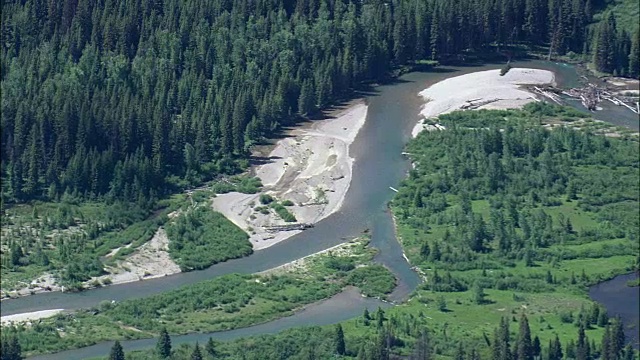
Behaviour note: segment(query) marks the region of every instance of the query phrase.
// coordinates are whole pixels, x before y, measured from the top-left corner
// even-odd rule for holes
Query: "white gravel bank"
[[[63,311],[63,309],[54,309],[50,310],[47,310],[24,313],[17,314],[4,316],[0,317],[0,322],[2,326],[14,324],[24,323],[40,319],[51,317]]]
[[[269,156],[272,160],[256,169],[256,174],[261,180],[264,186],[263,192],[271,195],[279,201],[290,200],[295,205],[286,208],[296,216],[297,223],[314,224],[338,210],[341,206],[351,181],[353,160],[349,155],[349,148],[366,119],[367,107],[363,102],[350,107],[332,119],[314,121],[309,129],[298,129],[293,131],[291,136],[279,141]],[[266,215],[254,209],[260,205],[259,194],[250,195],[233,192],[216,196],[213,202],[213,208],[221,213],[249,234],[254,250],[262,249],[271,246],[300,232],[299,230],[268,233],[264,227],[287,224],[272,210]]]
[[[536,100],[535,95],[519,87],[523,85],[531,85],[554,84],[554,74],[546,70],[519,68],[512,68],[505,76],[500,76],[500,69],[476,72],[447,79],[437,83],[419,93],[427,102],[420,114],[427,118],[431,118],[473,105],[482,105],[477,107],[473,106],[474,109],[498,109],[519,108],[528,103]],[[415,137],[426,127],[421,120],[413,129],[411,136]]]

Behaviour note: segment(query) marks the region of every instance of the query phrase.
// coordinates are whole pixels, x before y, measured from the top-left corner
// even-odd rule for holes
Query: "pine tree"
[[[484,290],[480,284],[479,282],[476,282],[473,287],[473,300],[475,304],[480,305],[484,304],[485,300],[484,301],[486,294],[485,296]]]
[[[164,326],[160,332],[157,344],[156,345],[156,351],[159,357],[164,359],[171,356],[171,340],[166,328]]]
[[[517,350],[516,355],[518,360],[533,360],[533,349],[531,341],[530,330],[528,320],[525,314],[523,313],[520,318],[519,331],[517,339]]]
[[[640,75],[640,27],[636,29],[636,30],[632,37],[631,41],[631,45],[630,52],[628,58],[628,76],[635,78],[638,78]]]
[[[612,13],[610,11],[602,22],[601,21],[597,29],[595,40],[594,49],[593,62],[597,70],[602,72],[611,73],[614,71],[616,62],[615,56],[616,52],[615,46],[616,42],[616,28],[615,19]]]
[[[512,355],[510,343],[509,320],[505,317],[503,317],[499,326],[494,333],[494,337],[492,345],[492,360],[511,360]]]
[[[457,345],[456,351],[454,355],[454,360],[465,360],[465,353],[462,342],[458,342],[458,347]]]
[[[363,319],[365,326],[368,326],[370,322],[371,318],[370,314],[367,308],[365,308],[363,315]]]
[[[611,351],[616,354],[617,357],[620,354],[626,343],[623,324],[620,318],[615,318],[612,325],[611,336],[610,345],[611,343]]]
[[[389,338],[390,334],[389,334],[387,329],[383,328],[379,332],[374,349],[373,356],[374,360],[389,360]]]
[[[553,359],[558,360],[562,360],[563,356],[564,356],[561,343],[557,334],[556,335],[553,341],[553,352],[549,352],[553,354]],[[551,354],[550,356],[550,360],[551,360]]]
[[[369,359],[367,351],[364,342],[360,347],[357,354],[357,360],[367,360]]]
[[[192,360],[203,360],[203,359],[200,347],[197,341],[195,345],[195,346],[190,358]]]
[[[541,345],[539,337],[536,335],[534,338],[532,345],[532,354],[534,358],[534,359],[538,359],[541,355]]]
[[[209,355],[211,358],[215,358],[217,355],[217,351],[216,346],[212,338],[210,337],[207,342],[205,346],[205,350]]]
[[[379,306],[376,314],[377,324],[378,329],[379,328],[382,328],[385,320],[386,320],[384,310],[380,307]]]
[[[337,324],[335,330],[335,348],[336,354],[341,355],[345,355],[346,353],[344,334],[341,324]]]
[[[427,332],[425,330],[421,330],[419,335],[414,346],[412,354],[410,358],[412,360],[430,360],[431,356],[430,355],[430,346]]]
[[[425,239],[420,249],[420,254],[423,259],[428,259],[430,254],[430,243],[426,240]]]
[[[306,115],[312,113],[314,110],[314,91],[311,80],[306,80],[303,84],[301,90],[298,100],[298,110],[301,115]]]
[[[0,353],[2,360],[23,360],[21,346],[16,336],[12,335],[13,336],[2,336],[0,348]]]
[[[109,360],[125,360],[125,355],[122,347],[119,341],[115,341],[115,342],[111,349],[109,357]]]
[[[615,360],[616,356],[615,351],[611,343],[611,329],[610,325],[607,325],[603,334],[601,345],[601,356],[603,360]]]
[[[588,350],[588,339],[586,339],[585,328],[582,321],[579,326],[578,337],[576,348],[576,355],[575,360],[587,360]]]

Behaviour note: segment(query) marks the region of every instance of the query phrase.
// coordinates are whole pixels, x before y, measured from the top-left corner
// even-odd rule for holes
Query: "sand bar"
[[[63,311],[63,309],[54,309],[50,310],[47,310],[16,314],[5,316],[0,317],[0,322],[2,326],[5,326],[13,324],[23,323],[45,318],[51,317]]]
[[[341,206],[350,184],[354,159],[349,156],[349,147],[366,121],[367,107],[362,101],[339,113],[333,118],[313,121],[309,127],[294,129],[288,137],[279,141],[269,155],[269,162],[256,168],[256,174],[264,185],[263,192],[272,196],[279,201],[290,200],[294,205],[286,208],[296,217],[297,223],[313,224],[336,212]],[[286,224],[272,209],[266,214],[259,211],[259,194],[244,194],[232,192],[216,196],[213,201],[213,208],[221,213],[249,234],[254,250],[266,248],[297,234],[301,230],[283,231],[272,233],[267,232],[266,227]]]
[[[519,68],[513,68],[503,76],[500,76],[500,69],[476,72],[447,79],[437,83],[419,93],[427,102],[421,111],[421,115],[425,118],[433,118],[457,110],[463,109],[467,107],[477,109],[500,109],[519,108],[532,101],[538,101],[534,94],[527,91],[520,86],[525,85],[531,85],[554,84],[554,75],[551,71],[535,69]],[[421,120],[413,129],[411,136],[415,137],[426,127]]]

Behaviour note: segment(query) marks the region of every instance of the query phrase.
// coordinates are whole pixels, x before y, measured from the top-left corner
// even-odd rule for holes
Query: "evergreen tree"
[[[539,337],[536,335],[534,338],[532,345],[532,354],[534,358],[534,359],[538,359],[541,355],[541,345]]]
[[[357,360],[367,360],[369,359],[367,351],[364,342],[360,347],[357,354]]]
[[[577,344],[576,345],[576,355],[575,360],[588,360],[588,350],[589,344],[585,334],[585,329],[583,323],[580,323],[579,327]]]
[[[611,329],[610,325],[607,325],[603,334],[601,345],[601,356],[603,360],[613,360],[617,359],[616,353],[614,348],[611,343]]]
[[[598,26],[595,39],[594,49],[593,62],[597,70],[603,72],[612,73],[615,68],[615,56],[617,52],[615,48],[616,40],[616,27],[615,20],[613,13],[609,12],[605,18]]]
[[[465,360],[465,353],[462,342],[458,342],[458,345],[455,352],[454,356],[454,360]]]
[[[531,342],[531,338],[529,325],[528,320],[525,314],[523,313],[520,318],[519,331],[517,339],[517,347],[516,358],[519,360],[533,360],[533,347]]]
[[[612,324],[612,329],[610,335],[610,345],[611,351],[615,356],[619,356],[625,345],[626,344],[623,324],[620,318],[615,318]]]
[[[367,308],[365,308],[363,315],[363,319],[365,326],[368,326],[371,319],[370,313],[369,312]]]
[[[382,328],[386,319],[384,310],[380,307],[378,307],[376,314],[377,323],[377,327],[380,328]]]
[[[378,334],[376,342],[373,353],[373,360],[389,360],[390,335],[387,329],[381,328]]]
[[[635,78],[638,78],[640,75],[640,27],[638,27],[635,32],[632,36],[630,50],[628,58],[628,76]]]
[[[205,350],[210,357],[215,359],[218,353],[217,352],[216,346],[212,338],[210,337],[207,342],[205,346]]]
[[[23,360],[21,346],[16,336],[15,335],[7,336],[2,335],[2,338],[0,348],[0,353],[2,360]]]
[[[125,360],[125,355],[122,347],[119,341],[115,341],[115,342],[111,349],[109,357],[109,360]]]
[[[473,302],[477,304],[477,305],[481,305],[484,304],[485,300],[485,295],[483,287],[481,286],[479,282],[474,283],[473,292]]]
[[[511,360],[512,354],[510,343],[509,320],[505,317],[503,317],[498,328],[494,331],[494,337],[493,341],[491,345],[492,353],[492,360]]]
[[[413,360],[431,360],[430,350],[430,346],[427,332],[425,330],[421,330],[416,340],[410,359]]]
[[[165,327],[163,327],[160,332],[157,344],[156,345],[156,351],[159,357],[163,359],[167,358],[171,356],[171,340],[169,335]]]
[[[197,341],[195,345],[195,346],[190,358],[192,360],[201,360],[203,359],[200,347]]]
[[[335,335],[335,350],[338,355],[345,355],[346,353],[344,334],[342,327],[340,324],[336,324]]]

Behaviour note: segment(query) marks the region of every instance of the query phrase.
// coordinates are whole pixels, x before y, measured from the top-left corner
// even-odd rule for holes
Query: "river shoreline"
[[[253,166],[251,170],[261,179],[265,187],[263,192],[281,200],[291,200],[295,205],[288,208],[300,223],[313,225],[339,210],[343,203],[351,182],[354,158],[349,155],[349,147],[366,121],[367,106],[361,98],[348,103],[346,108],[327,111],[323,119],[300,124],[287,133],[285,138],[268,148],[269,163]],[[152,239],[141,246],[116,266],[106,269],[108,274],[92,278],[84,282],[84,290],[100,287],[137,282],[176,274],[182,271],[168,255],[168,238],[161,227]],[[231,192],[218,195],[212,199],[213,208],[249,234],[254,251],[272,246],[301,232],[301,230],[283,231],[273,234],[265,230],[267,226],[287,224],[271,212],[266,216],[252,209],[260,205],[259,194],[246,194]],[[2,300],[18,298],[48,292],[64,291],[64,287],[58,285],[49,273],[34,280],[30,286],[6,293]],[[321,191],[325,197],[319,200],[316,195]],[[120,249],[114,249],[107,257],[114,255]],[[260,149],[253,154],[260,155]]]
[[[458,110],[477,109],[497,109],[501,110],[513,108],[520,108],[526,104],[535,101],[540,101],[534,94],[522,88],[523,85],[532,85],[555,84],[555,76],[553,72],[545,70],[525,68],[513,68],[504,75],[500,75],[501,70],[491,70],[476,72],[449,78],[439,82],[423,90],[419,94],[426,102],[420,114],[426,119],[436,118],[441,115]],[[422,131],[429,128],[421,121],[412,130],[413,139]]]
[[[298,220],[292,224],[302,224],[313,225],[339,210],[342,205],[351,183],[354,158],[350,156],[349,149],[365,122],[367,115],[367,105],[360,100],[344,110],[320,120],[314,120],[310,125],[297,127],[290,132],[288,136],[278,142],[268,156],[268,162],[254,169],[256,176],[261,179],[264,187],[260,194],[244,194],[235,192],[217,195],[213,200],[213,208],[249,234],[254,250],[260,250],[274,245],[300,233],[302,230],[279,231],[273,234],[268,231],[269,226],[289,225],[272,212],[255,211],[259,208],[261,194],[267,194],[282,202],[286,201],[293,205],[286,207]]]

